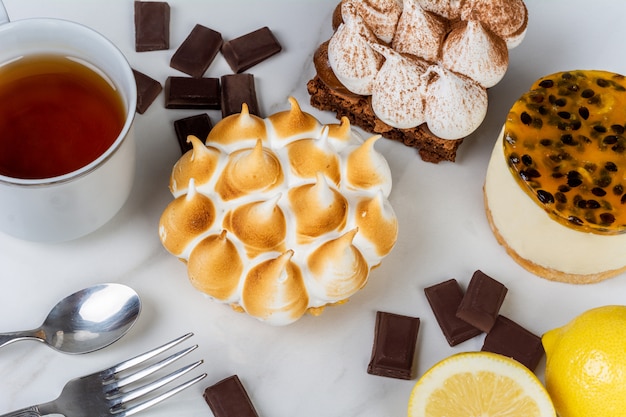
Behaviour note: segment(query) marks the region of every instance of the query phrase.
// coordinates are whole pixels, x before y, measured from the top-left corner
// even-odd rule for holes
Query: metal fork
[[[165,392],[155,393],[158,389],[202,364],[202,359],[158,379],[150,378],[144,384],[143,379],[196,349],[198,345],[192,346],[153,364],[147,364],[139,369],[132,369],[191,337],[194,333],[188,333],[161,346],[104,370],[85,376],[70,380],[64,387],[59,397],[53,401],[32,406],[2,415],[0,417],[34,417],[57,413],[69,417],[103,417],[108,416],[127,417],[154,405],[174,395],[206,377],[205,373]]]

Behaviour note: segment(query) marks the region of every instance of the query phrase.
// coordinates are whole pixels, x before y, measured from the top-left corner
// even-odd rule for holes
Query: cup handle
[[[2,1],[3,0],[0,0],[0,24],[8,23],[9,21],[9,17],[6,11],[6,9]]]

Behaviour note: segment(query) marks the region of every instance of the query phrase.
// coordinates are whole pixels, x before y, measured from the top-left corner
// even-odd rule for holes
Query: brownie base
[[[370,98],[366,96],[349,96],[338,92],[330,88],[317,75],[307,83],[307,90],[310,95],[310,104],[319,110],[336,112],[337,120],[347,116],[352,125],[357,126],[366,131],[373,134],[379,134],[386,138],[401,142],[407,146],[416,148],[422,160],[433,163],[444,161],[455,162],[457,150],[464,138],[453,140],[442,139],[432,134],[424,124],[414,128],[406,129],[393,128],[380,120],[374,113],[370,104]]]

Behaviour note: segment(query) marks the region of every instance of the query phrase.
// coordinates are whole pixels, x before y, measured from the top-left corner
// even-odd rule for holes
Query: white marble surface
[[[496,243],[485,220],[481,189],[490,150],[510,105],[539,76],[566,69],[593,68],[626,73],[622,39],[626,38],[625,5],[621,0],[527,0],[530,16],[529,32],[523,44],[511,52],[511,67],[503,81],[489,92],[490,106],[486,121],[460,148],[457,162],[435,165],[422,162],[412,150],[390,141],[379,141],[376,148],[389,159],[395,184],[390,199],[401,224],[397,247],[371,275],[369,284],[345,305],[329,309],[320,317],[307,317],[288,327],[273,328],[208,300],[187,282],[185,266],[162,249],[157,232],[158,217],[171,198],[167,186],[170,169],[180,155],[173,128],[173,120],[197,113],[189,110],[164,110],[162,94],[144,115],[137,115],[138,167],[133,194],[120,213],[100,230],[80,240],[59,244],[35,244],[0,235],[0,332],[37,327],[57,300],[82,287],[101,282],[122,282],[135,288],[143,299],[143,312],[136,326],[122,340],[103,350],[83,356],[66,356],[37,343],[19,342],[0,350],[0,413],[53,399],[67,380],[108,366],[191,330],[200,347],[192,356],[206,359],[201,369],[209,375],[204,381],[141,415],[148,416],[211,416],[201,394],[205,387],[235,373],[241,378],[260,416],[388,417],[405,415],[408,396],[415,382],[367,375],[376,310],[383,310],[422,318],[418,343],[417,376],[437,361],[455,352],[481,349],[482,336],[449,348],[423,296],[424,287],[455,276],[464,286],[477,268],[503,282],[510,289],[501,312],[537,334],[564,323],[585,309],[600,305],[625,302],[626,276],[590,286],[573,286],[549,282],[533,276],[515,264]],[[323,122],[333,122],[333,115],[310,108],[305,83],[313,75],[312,54],[318,44],[330,37],[330,16],[337,0],[251,0],[225,1],[171,0],[171,50],[141,53],[134,52],[132,0],[4,0],[12,20],[38,16],[59,17],[84,23],[104,33],[125,53],[133,67],[162,81],[169,75],[182,75],[168,66],[171,55],[196,22],[220,31],[227,40],[267,24],[284,45],[284,52],[250,70],[256,76],[259,101],[265,115],[288,108],[287,97],[291,95]],[[218,76],[231,71],[219,55],[206,76]],[[536,371],[542,376],[543,360]]]

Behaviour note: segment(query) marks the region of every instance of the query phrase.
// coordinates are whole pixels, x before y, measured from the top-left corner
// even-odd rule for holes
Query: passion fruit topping
[[[507,162],[514,176],[524,191],[553,218],[562,224],[576,230],[608,235],[626,233],[626,77],[606,71],[588,70],[577,70],[557,73],[541,78],[514,104],[509,113],[504,128],[504,151]]]

